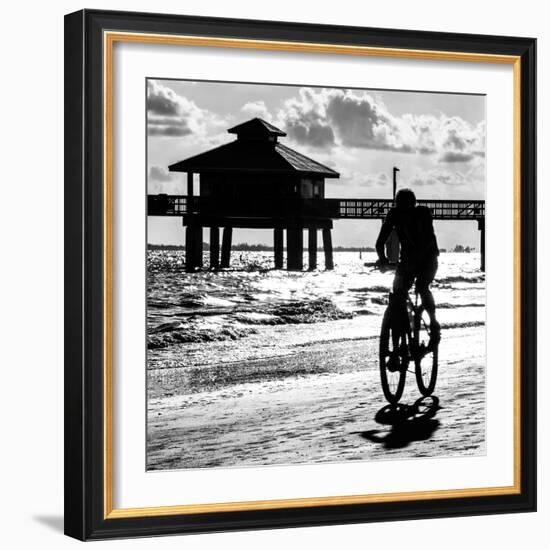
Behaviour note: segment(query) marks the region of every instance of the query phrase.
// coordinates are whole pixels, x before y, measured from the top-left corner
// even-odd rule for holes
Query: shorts
[[[393,282],[393,293],[408,293],[414,282],[416,285],[416,291],[420,294],[429,289],[429,285],[433,282],[438,268],[438,261],[436,256],[434,259],[421,265],[414,265],[404,262],[399,262]]]

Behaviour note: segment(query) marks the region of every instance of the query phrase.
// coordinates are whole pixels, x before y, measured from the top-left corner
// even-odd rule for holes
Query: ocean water
[[[233,252],[231,269],[184,273],[184,251],[150,250],[148,254],[148,297],[147,302],[148,370],[207,366],[247,361],[291,354],[316,343],[377,338],[393,277],[393,272],[382,273],[363,264],[375,262],[375,253],[335,252],[335,269],[297,272],[273,269],[273,252]],[[432,286],[443,330],[485,325],[485,276],[479,269],[479,255],[475,253],[442,253],[439,260],[439,270]]]

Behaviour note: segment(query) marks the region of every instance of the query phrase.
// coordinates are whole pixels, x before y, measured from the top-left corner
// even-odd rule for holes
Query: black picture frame
[[[320,525],[535,511],[536,507],[536,178],[536,39],[525,38],[260,21],[142,13],[84,10],[65,16],[65,533],[80,540]],[[520,490],[514,494],[346,504],[132,517],[106,517],[104,406],[105,401],[104,368],[105,321],[104,308],[104,236],[105,220],[103,179],[104,155],[103,97],[104,74],[104,33],[108,31],[197,36],[432,51],[514,56],[519,57],[521,102],[520,153],[520,240],[519,244],[520,306],[516,319],[520,326],[520,355],[521,375],[519,380],[520,426]]]

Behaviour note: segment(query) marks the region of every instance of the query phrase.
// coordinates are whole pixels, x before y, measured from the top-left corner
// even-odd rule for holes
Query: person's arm
[[[383,223],[378,237],[375,245],[378,256],[380,262],[385,263],[389,263],[385,253],[385,245],[394,227],[393,217],[391,209],[387,215]]]

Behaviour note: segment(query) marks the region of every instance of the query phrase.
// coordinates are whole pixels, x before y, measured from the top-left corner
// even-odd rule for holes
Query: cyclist
[[[376,249],[379,259],[377,263],[382,271],[389,263],[384,250],[385,244],[391,233],[395,229],[400,245],[400,256],[393,284],[393,297],[405,308],[407,294],[415,281],[423,306],[429,316],[431,329],[430,346],[438,343],[440,339],[440,326],[436,318],[434,298],[429,287],[433,280],[437,271],[439,251],[436,236],[434,232],[432,216],[429,208],[416,205],[416,198],[414,192],[409,189],[402,189],[397,192],[395,199],[395,207],[390,209],[384,221],[376,242]]]

